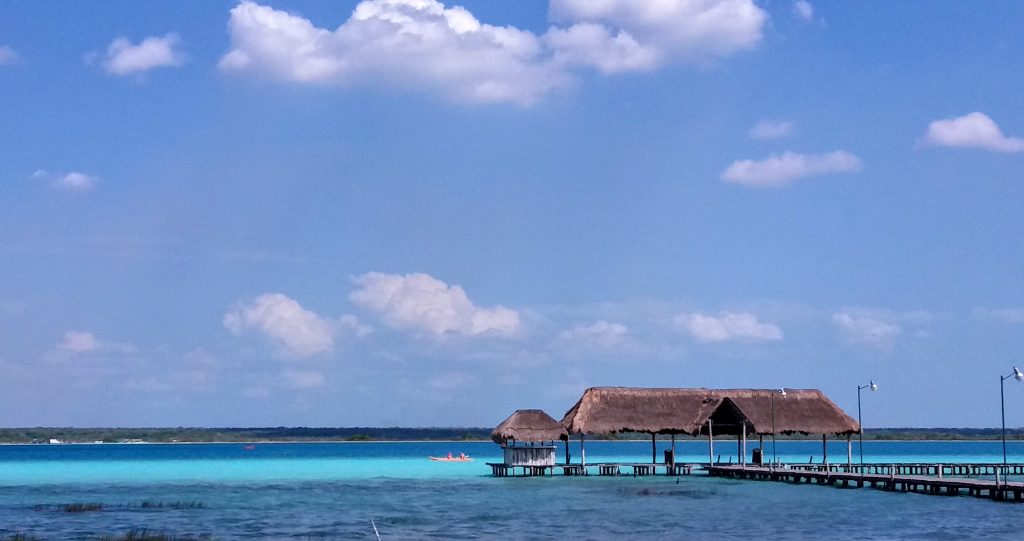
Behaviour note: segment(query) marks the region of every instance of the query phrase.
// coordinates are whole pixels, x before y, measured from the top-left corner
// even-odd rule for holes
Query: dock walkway
[[[717,465],[706,468],[710,476],[743,479],[826,485],[848,487],[860,487],[869,486],[889,491],[956,496],[966,491],[967,495],[1002,501],[1024,502],[1024,483],[989,480],[920,475],[897,474],[898,466],[911,466],[906,464],[898,464],[887,473],[860,473],[833,471],[829,469],[817,470],[799,467],[786,467],[780,468],[732,465]],[[929,465],[937,468],[941,475],[944,466],[961,466],[957,465]]]
[[[626,463],[604,462],[603,463],[573,464],[538,465],[509,465],[502,463],[486,463],[492,470],[492,475],[496,477],[537,476],[554,475],[557,469],[563,476],[587,476],[595,471],[600,476],[615,476],[624,475],[641,476],[658,475],[660,470],[662,475],[675,476],[692,474],[694,464],[684,463],[669,464],[661,463]]]

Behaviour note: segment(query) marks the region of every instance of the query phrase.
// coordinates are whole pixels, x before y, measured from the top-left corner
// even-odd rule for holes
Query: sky
[[[517,408],[542,408],[558,419],[589,386],[819,388],[855,417],[858,386],[877,381],[878,392],[862,391],[864,426],[999,426],[999,379],[1024,362],[1024,4],[1017,2],[710,0],[570,0],[444,3],[433,0],[52,3],[15,0],[0,11],[0,426],[494,426]],[[1006,379],[1007,426],[1024,426],[1024,383]]]

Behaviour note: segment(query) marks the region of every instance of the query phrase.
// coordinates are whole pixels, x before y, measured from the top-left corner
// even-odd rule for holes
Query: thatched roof
[[[858,423],[841,409],[818,389],[785,389],[786,395],[782,396],[778,389],[722,389],[712,391],[717,395],[730,398],[760,434],[770,434],[772,430],[772,396],[774,396],[774,408],[775,432],[783,434],[830,434],[834,435],[858,433],[860,429]],[[720,432],[724,434],[735,434],[735,432]]]
[[[509,440],[524,442],[535,442],[552,441],[565,438],[567,433],[561,424],[542,410],[536,409],[521,409],[516,411],[496,427],[491,434],[492,441],[504,445]]]
[[[641,432],[662,434],[677,433],[693,434],[720,403],[720,398],[711,395],[708,389],[596,387],[587,389],[581,398],[563,417],[562,424],[571,434],[607,434],[621,432]]]
[[[771,395],[775,394],[775,433],[832,434],[856,433],[860,430],[858,424],[818,390],[788,390],[784,399],[777,389],[638,388],[614,387],[597,387],[586,390],[581,398],[564,416],[561,424],[572,434],[605,434],[621,432],[669,433],[697,435],[706,432],[707,420],[712,419],[713,432],[717,434],[739,434],[745,424],[748,434],[772,434]]]

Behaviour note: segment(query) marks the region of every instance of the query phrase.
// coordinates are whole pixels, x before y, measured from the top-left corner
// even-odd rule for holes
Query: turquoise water
[[[321,444],[259,444],[251,451],[238,444],[0,446],[0,539],[18,532],[46,539],[95,538],[143,528],[183,537],[227,539],[375,539],[371,518],[385,539],[482,539],[505,538],[548,539],[612,539],[655,535],[670,539],[747,539],[774,536],[790,539],[960,539],[964,538],[1021,539],[1024,505],[1004,504],[966,497],[952,498],[825,487],[733,481],[697,475],[680,478],[492,478],[485,462],[499,460],[501,450],[493,443],[329,443]],[[1002,459],[1000,442],[866,442],[866,462],[997,462]],[[594,442],[586,442],[587,461],[650,461],[650,442]],[[785,462],[821,461],[821,442],[778,441],[776,453]],[[687,441],[676,444],[680,461],[706,461],[707,447],[704,442]],[[476,461],[467,463],[436,463],[425,457],[469,453]],[[735,460],[736,442],[716,442],[716,455]],[[829,447],[830,460],[846,462],[846,442],[837,442]],[[1024,443],[1009,442],[1010,461],[1024,462]],[[574,462],[579,458],[578,444],[571,445]],[[771,442],[765,442],[766,456],[771,457]],[[658,442],[658,456],[669,444]],[[854,443],[854,461],[860,459]]]

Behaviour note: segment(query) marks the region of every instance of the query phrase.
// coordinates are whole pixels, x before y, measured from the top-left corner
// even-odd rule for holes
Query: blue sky
[[[517,407],[540,407],[558,417],[590,386],[817,387],[855,414],[857,385],[874,378],[881,388],[864,399],[866,426],[998,426],[998,376],[1024,363],[1024,99],[1024,5],[1019,3],[883,2],[565,0],[444,4],[430,0],[369,0],[361,2],[6,3],[0,23],[0,366],[5,390],[0,426],[353,425],[495,425]],[[1024,386],[1009,380],[1007,424],[1024,426]]]

